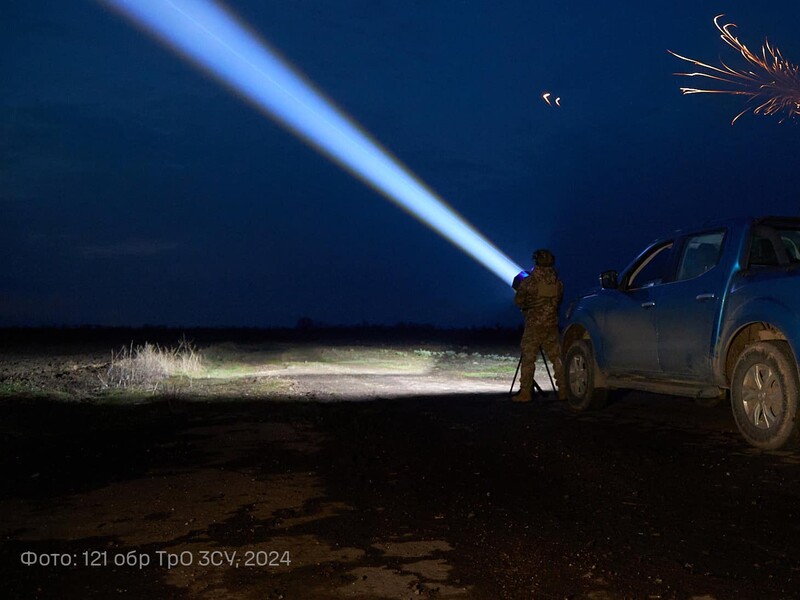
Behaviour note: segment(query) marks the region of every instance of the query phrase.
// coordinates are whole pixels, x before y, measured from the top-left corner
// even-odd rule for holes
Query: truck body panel
[[[596,362],[605,376],[653,379],[654,388],[667,381],[726,387],[729,374],[726,370],[727,352],[735,335],[749,324],[759,323],[776,330],[786,339],[795,356],[800,355],[800,259],[772,266],[749,265],[753,232],[774,222],[800,229],[800,218],[752,218],[723,221],[676,232],[649,245],[619,276],[619,286],[613,289],[597,288],[578,299],[568,311],[564,332],[579,327],[591,341]],[[658,248],[665,245],[662,272],[650,282],[646,271],[658,258]],[[717,254],[710,265],[690,264],[693,260],[702,262],[701,253],[715,246]]]

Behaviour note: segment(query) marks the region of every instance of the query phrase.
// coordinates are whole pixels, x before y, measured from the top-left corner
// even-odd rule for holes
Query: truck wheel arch
[[[583,339],[589,339],[588,331],[582,325],[571,325],[564,333],[562,340],[562,355],[565,355],[567,350],[576,340]]]
[[[766,322],[754,322],[741,327],[732,337],[727,347],[724,364],[724,373],[725,383],[729,388],[731,381],[735,366],[740,356],[746,347],[760,341],[787,341],[785,334],[778,328]]]
[[[586,340],[592,350],[594,364],[593,364],[595,380],[595,386],[603,389],[606,385],[606,375],[600,367],[599,367],[594,349],[595,347],[588,330],[580,324],[574,324],[567,329],[563,334],[561,351],[562,355],[562,360],[566,360],[566,355],[570,347],[577,341],[582,340]]]

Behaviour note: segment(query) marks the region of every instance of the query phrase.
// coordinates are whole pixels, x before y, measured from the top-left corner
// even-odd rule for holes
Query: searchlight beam
[[[98,0],[123,15],[237,92],[258,108],[418,219],[432,228],[509,284],[522,269],[498,249],[421,182],[393,156],[365,134],[342,112],[287,65],[263,42],[241,24],[221,5],[210,0]]]

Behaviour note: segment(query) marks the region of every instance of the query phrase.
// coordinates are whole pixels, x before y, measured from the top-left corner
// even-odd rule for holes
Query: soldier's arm
[[[523,308],[524,302],[524,295],[522,290],[523,290],[522,286],[520,286],[517,290],[514,297],[514,301],[516,305],[520,308]]]
[[[520,309],[524,309],[529,306],[534,302],[536,295],[536,286],[532,284],[530,276],[521,282],[514,299],[516,304]]]

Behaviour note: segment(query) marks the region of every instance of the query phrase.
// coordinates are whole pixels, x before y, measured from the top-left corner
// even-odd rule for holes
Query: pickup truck
[[[604,405],[611,389],[632,389],[697,398],[699,404],[713,405],[729,395],[734,419],[742,436],[751,444],[762,449],[776,449],[800,443],[797,421],[800,386],[797,358],[800,354],[800,218],[766,217],[732,219],[676,232],[651,244],[622,272],[606,271],[600,275],[600,287],[577,299],[568,307],[562,337],[568,405],[577,412]]]

